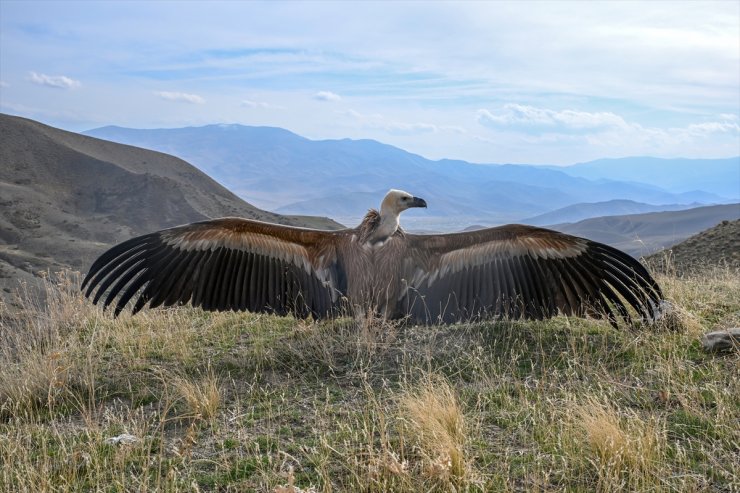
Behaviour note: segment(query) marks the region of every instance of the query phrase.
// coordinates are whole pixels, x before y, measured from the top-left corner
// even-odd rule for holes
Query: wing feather
[[[171,277],[171,282],[163,289],[169,293],[164,303],[167,307],[178,303],[183,304],[188,302],[191,295],[191,291],[188,287],[188,283],[192,281],[192,273],[196,267],[200,252],[193,251],[181,258],[180,264],[177,269],[173,273]]]
[[[92,281],[93,286],[88,286],[88,290],[85,295],[88,296],[95,284],[101,280],[113,269],[121,262],[113,262],[119,256],[127,257],[136,253],[136,252],[146,248],[153,235],[150,234],[142,236],[133,238],[113,247],[100,256],[92,265],[90,269],[90,274],[95,273],[95,275],[88,274],[81,285],[82,291]]]
[[[172,251],[158,263],[159,274],[156,278],[152,279],[147,287],[150,291],[151,295],[150,308],[154,308],[163,304],[168,295],[167,286],[173,278],[173,274],[181,263],[182,255],[176,251]],[[116,295],[112,294],[119,291],[114,289],[111,293],[111,300]]]
[[[115,317],[123,310],[125,306],[129,301],[136,293],[147,281],[146,277],[140,273],[127,287],[125,292],[120,296],[118,301],[115,307],[114,311]]]
[[[94,262],[82,284],[83,292],[96,303],[101,300],[104,308],[115,302],[115,316],[138,294],[133,309],[134,313],[145,307],[167,306],[188,303],[210,310],[247,310],[301,315],[327,316],[339,308],[340,298],[346,288],[335,281],[344,277],[337,245],[344,241],[343,232],[328,232],[277,225],[236,218],[224,218],[185,225],[130,239],[109,249]]]
[[[428,301],[425,311],[411,310],[416,321],[431,322],[451,319],[437,307],[445,292],[451,304],[447,311],[471,318],[486,316],[539,319],[560,313],[579,316],[590,315],[607,319],[614,325],[620,319],[631,322],[629,306],[642,318],[655,319],[662,296],[660,288],[644,266],[627,254],[604,244],[542,228],[520,225],[510,225],[470,232],[442,235],[407,235],[409,243],[403,275],[413,281],[401,295],[408,306],[417,306],[419,299]]]

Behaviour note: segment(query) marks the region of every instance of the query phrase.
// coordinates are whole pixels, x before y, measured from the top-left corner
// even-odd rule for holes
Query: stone
[[[712,352],[728,351],[732,349],[736,349],[740,348],[740,327],[736,327],[707,333],[702,336],[701,341],[703,347],[705,351]]]
[[[105,440],[105,443],[113,445],[121,444],[125,445],[126,444],[131,444],[140,440],[137,437],[129,434],[124,433],[120,435],[115,437],[110,437]]]

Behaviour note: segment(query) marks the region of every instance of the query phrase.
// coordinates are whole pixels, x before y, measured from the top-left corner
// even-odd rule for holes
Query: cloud
[[[205,103],[205,99],[198,95],[180,92],[160,91],[155,92],[156,95],[165,100],[171,101],[184,102],[192,104],[201,104]]]
[[[0,88],[5,88],[10,87],[10,84],[4,81],[0,80]]]
[[[628,128],[628,124],[622,117],[610,112],[588,112],[568,109],[559,111],[512,103],[504,105],[500,113],[493,113],[485,108],[477,111],[477,119],[480,124],[487,126],[501,127],[514,126],[521,127],[558,129],[557,128],[576,130],[601,129],[613,127],[618,128]]]
[[[265,108],[269,107],[269,104],[265,102],[257,102],[249,100],[244,100],[241,102],[241,106],[243,106],[253,108]]]
[[[440,129],[436,125],[427,123],[420,123],[389,122],[382,127],[391,134],[404,135],[424,133],[436,132]]]
[[[686,129],[687,133],[694,136],[701,136],[716,133],[740,133],[740,125],[734,122],[724,121],[722,122],[708,122],[689,125]]]
[[[32,71],[29,74],[29,79],[33,82],[37,84],[55,88],[68,89],[79,87],[82,84],[78,81],[63,75],[52,76]]]
[[[465,129],[459,126],[449,125],[438,125],[430,123],[420,122],[405,122],[388,120],[380,114],[363,114],[351,109],[344,111],[338,111],[338,113],[349,116],[360,123],[361,127],[371,129],[379,129],[394,135],[413,135],[446,131],[458,133],[466,133]]]
[[[576,134],[583,134],[590,144],[604,145],[606,142],[627,144],[634,139],[641,140],[651,140],[676,144],[699,138],[705,138],[711,135],[740,133],[740,127],[737,116],[732,114],[721,114],[718,121],[712,121],[690,124],[686,126],[665,128],[646,126],[633,122],[628,122],[620,116],[610,112],[587,112],[567,109],[559,111],[516,104],[505,104],[500,112],[494,113],[483,108],[477,111],[477,120],[481,125],[498,130],[506,130],[521,133],[524,138],[532,138],[534,133],[536,139],[550,141],[569,140]]]
[[[313,96],[314,99],[322,101],[333,102],[339,101],[343,98],[337,94],[329,91],[320,91]]]
[[[239,106],[251,108],[274,109],[284,109],[284,107],[264,102],[248,100],[242,100]]]

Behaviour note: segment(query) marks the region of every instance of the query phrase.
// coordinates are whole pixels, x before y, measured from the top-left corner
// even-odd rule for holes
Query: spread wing
[[[400,300],[414,320],[422,322],[447,322],[487,317],[499,317],[540,319],[553,316],[560,312],[567,315],[606,317],[615,325],[618,316],[630,322],[629,305],[642,317],[653,319],[662,297],[660,288],[648,272],[637,260],[610,246],[546,229],[520,225],[508,225],[476,231],[443,235],[409,235],[408,251],[402,269],[406,288]]]
[[[151,307],[189,303],[207,310],[245,310],[283,314],[291,313],[301,317],[311,314],[317,317],[325,317],[338,307],[340,298],[346,290],[343,272],[338,263],[336,246],[342,233],[320,231],[284,226],[237,218],[225,218],[195,223],[164,230],[134,238],[113,247],[95,260],[81,286],[87,297],[94,295],[93,303],[102,299],[105,308],[118,298],[115,308],[116,316],[134,296],[138,294],[132,313],[137,312],[147,304]]]

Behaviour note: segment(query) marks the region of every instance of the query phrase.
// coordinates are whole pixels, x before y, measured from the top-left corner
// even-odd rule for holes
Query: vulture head
[[[391,189],[384,198],[381,204],[381,215],[392,214],[397,216],[402,212],[410,208],[419,207],[427,208],[427,204],[425,200],[421,198],[413,196],[407,192],[401,190]]]
[[[417,207],[427,207],[426,201],[401,190],[391,189],[386,195],[381,203],[380,212],[372,211],[367,215],[360,226],[362,242],[370,245],[381,246],[387,239],[395,234],[399,229],[400,219],[400,213],[410,208]]]

